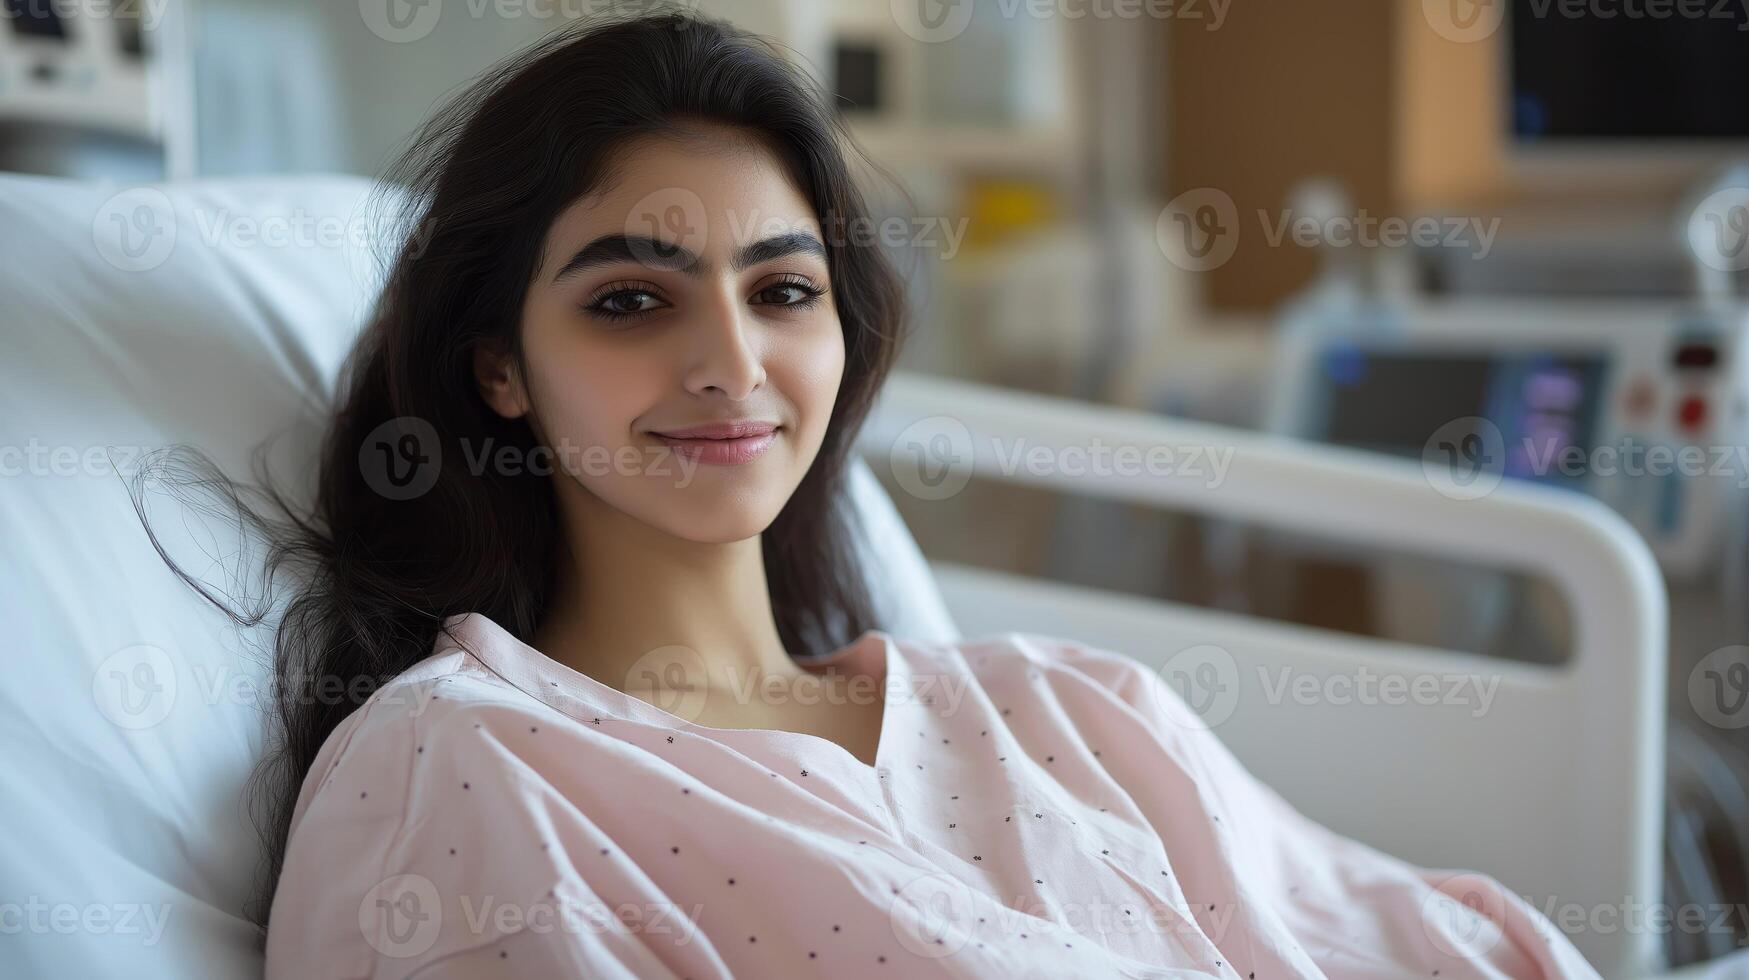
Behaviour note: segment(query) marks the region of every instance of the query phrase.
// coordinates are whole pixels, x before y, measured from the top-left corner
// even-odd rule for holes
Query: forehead
[[[576,246],[608,234],[646,236],[688,247],[697,254],[727,254],[739,246],[784,232],[805,231],[820,236],[820,225],[813,210],[776,155],[754,138],[728,129],[714,128],[677,137],[653,136],[630,140],[611,155],[605,185],[568,206],[555,221],[548,241],[555,246]]]

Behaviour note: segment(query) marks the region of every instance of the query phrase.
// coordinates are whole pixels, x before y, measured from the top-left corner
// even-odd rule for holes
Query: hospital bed
[[[1427,867],[1485,871],[1540,907],[1596,910],[1657,901],[1665,607],[1650,554],[1626,524],[1600,505],[1538,488],[1506,486],[1476,501],[1441,496],[1413,464],[923,376],[894,376],[861,436],[850,492],[864,523],[863,559],[890,632],[924,641],[1020,630],[1070,638],[1160,667],[1251,769],[1318,821]],[[237,628],[167,571],[142,532],[124,483],[145,448],[194,442],[239,477],[264,439],[275,475],[306,496],[322,404],[381,274],[371,248],[393,238],[356,177],[234,179],[139,189],[0,175],[0,504],[0,612],[12,632],[0,700],[5,765],[0,767],[0,892],[0,976],[233,977],[260,973],[251,926],[240,916],[260,849],[240,799],[245,777],[263,749],[266,634]],[[988,479],[1325,534],[1361,544],[1509,565],[1558,582],[1578,628],[1572,656],[1559,666],[1524,664],[1342,635],[924,559],[877,474],[923,503],[961,479]],[[219,512],[182,509],[147,486],[146,505],[172,556],[214,588],[254,595],[260,548]],[[1481,718],[1472,703],[1368,707],[1272,696],[1258,671],[1313,677],[1498,678],[1497,693]],[[1019,438],[1059,456],[1097,437],[1109,445],[1232,450],[1225,474],[1083,473],[1068,467],[1009,467],[999,447]],[[1607,977],[1658,976],[1656,934],[1609,927],[1574,931],[1573,940]]]

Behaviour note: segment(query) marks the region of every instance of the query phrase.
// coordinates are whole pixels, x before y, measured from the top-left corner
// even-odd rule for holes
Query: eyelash
[[[631,282],[614,282],[597,291],[584,305],[585,312],[609,321],[620,321],[636,319],[656,311],[652,309],[633,311],[619,311],[605,308],[606,301],[623,295],[648,296],[659,299],[655,291],[642,284]],[[759,294],[782,288],[795,288],[803,294],[803,298],[791,303],[761,304],[772,305],[788,310],[804,310],[814,307],[827,291],[798,276],[789,276],[771,283],[760,289]]]

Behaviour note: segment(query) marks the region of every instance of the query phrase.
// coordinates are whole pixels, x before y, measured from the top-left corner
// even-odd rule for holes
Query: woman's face
[[[553,451],[554,479],[575,480],[586,508],[604,504],[651,526],[690,541],[721,543],[756,536],[777,516],[813,462],[824,437],[842,376],[845,352],[819,221],[770,151],[728,130],[710,129],[694,140],[646,139],[629,144],[617,155],[608,187],[567,207],[548,230],[543,259],[526,298],[521,326],[526,377],[506,359],[483,354],[475,361],[483,392],[494,409],[510,418],[527,414],[542,445]],[[660,435],[726,421],[773,426],[769,435],[723,441],[673,441]]]

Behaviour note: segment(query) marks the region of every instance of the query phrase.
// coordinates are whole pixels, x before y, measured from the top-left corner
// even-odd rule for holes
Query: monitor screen
[[[67,35],[65,23],[56,11],[59,5],[43,0],[4,0],[5,19],[9,22],[13,31],[18,35],[64,40]]]
[[[1325,398],[1320,438],[1336,444],[1422,459],[1436,434],[1462,419],[1486,419],[1498,430],[1505,454],[1496,471],[1510,476],[1558,485],[1578,485],[1585,472],[1570,465],[1572,454],[1590,454],[1596,437],[1606,365],[1602,357],[1532,353],[1498,356],[1453,351],[1380,352],[1340,346],[1327,350],[1323,367]]]
[[[1510,123],[1515,140],[1525,145],[1568,140],[1652,141],[1700,141],[1749,139],[1749,30],[1749,5],[1711,0],[1674,0],[1668,3],[1575,3],[1570,0],[1515,0],[1509,5]]]

